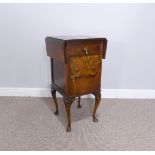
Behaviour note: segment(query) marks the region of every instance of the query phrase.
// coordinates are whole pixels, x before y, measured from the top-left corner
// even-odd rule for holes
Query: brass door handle
[[[73,82],[74,84],[75,77],[73,74],[72,77]]]
[[[88,49],[86,48],[84,48],[84,51],[87,56],[88,53]]]

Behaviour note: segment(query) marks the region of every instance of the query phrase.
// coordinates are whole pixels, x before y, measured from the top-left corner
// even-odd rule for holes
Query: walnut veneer
[[[81,95],[89,94],[91,93],[95,95],[95,104],[93,114],[93,121],[96,122],[98,121],[95,116],[97,108],[100,102],[101,96],[100,90],[101,82],[102,59],[105,59],[107,42],[107,38],[87,38],[81,37],[79,38],[75,37],[71,38],[59,37],[46,37],[45,41],[46,45],[47,54],[50,58],[51,62],[51,78],[52,82],[51,87],[51,92],[56,106],[56,110],[55,114],[59,113],[57,100],[56,99],[56,91],[58,91],[63,97],[68,122],[66,131],[71,131],[71,126],[70,109],[71,105],[75,99],[75,97],[78,97],[78,108],[81,108],[80,99]]]

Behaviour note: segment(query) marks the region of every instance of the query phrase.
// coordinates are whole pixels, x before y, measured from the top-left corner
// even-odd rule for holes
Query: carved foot
[[[79,105],[76,107],[80,108],[83,106]]]
[[[67,126],[66,132],[71,132],[71,126]]]
[[[98,122],[98,119],[95,117],[93,117],[93,122]]]
[[[59,111],[57,109],[54,114],[57,115],[59,114]]]

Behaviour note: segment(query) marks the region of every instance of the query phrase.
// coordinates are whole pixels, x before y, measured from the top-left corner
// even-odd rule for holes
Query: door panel
[[[75,79],[76,78],[86,76],[95,76],[99,68],[101,62],[100,60],[100,56],[98,55],[93,55],[91,56],[74,57],[71,57],[70,61],[71,69],[71,74],[73,78],[73,75]]]
[[[98,88],[99,88],[100,84],[100,80],[101,66],[101,56],[99,55],[86,55],[84,56],[78,56],[70,57],[70,74],[69,79],[70,89],[70,93],[73,95],[84,94],[91,91],[93,92],[94,91]]]

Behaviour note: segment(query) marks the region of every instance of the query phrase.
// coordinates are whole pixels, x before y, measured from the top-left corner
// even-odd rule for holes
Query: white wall
[[[155,68],[154,70],[155,62],[155,4],[0,4],[0,87],[16,87],[39,88],[47,88],[50,83],[50,68],[49,59],[46,54],[44,39],[46,36],[65,35],[84,35],[104,37],[108,38],[108,45],[106,59],[103,64],[102,89],[144,89],[150,90],[155,89]]]

